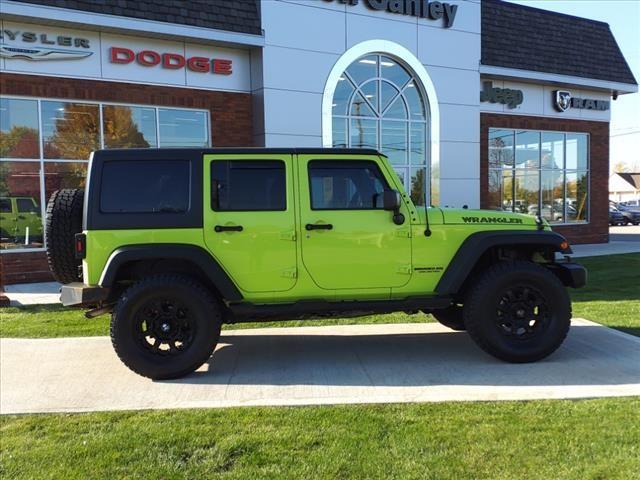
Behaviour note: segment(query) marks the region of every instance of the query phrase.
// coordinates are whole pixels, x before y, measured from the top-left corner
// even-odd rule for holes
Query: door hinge
[[[282,272],[281,276],[285,278],[293,278],[293,279],[297,278],[297,268],[293,267],[285,270]]]
[[[410,238],[411,236],[411,231],[406,229],[400,229],[395,231],[395,235],[398,237],[406,238]]]
[[[280,237],[281,240],[295,241],[296,239],[296,234],[295,230],[291,230],[289,231],[281,232]]]
[[[412,266],[410,265],[402,265],[398,267],[398,273],[403,274],[411,274],[412,272]]]

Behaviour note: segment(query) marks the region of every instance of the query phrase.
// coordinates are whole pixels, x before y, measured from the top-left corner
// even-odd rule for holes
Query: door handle
[[[219,233],[227,231],[234,231],[239,232],[243,231],[243,227],[239,225],[235,226],[226,226],[216,225],[214,228],[215,232]]]
[[[316,230],[332,230],[334,225],[330,224],[306,224],[305,228],[307,231]]]

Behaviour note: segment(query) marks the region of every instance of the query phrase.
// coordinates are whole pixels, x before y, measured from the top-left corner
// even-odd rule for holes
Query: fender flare
[[[452,295],[457,294],[473,268],[484,253],[492,247],[511,246],[536,246],[551,247],[556,251],[568,254],[572,253],[570,247],[562,248],[561,244],[566,241],[562,235],[551,231],[487,231],[475,233],[466,238],[452,259],[436,286],[435,291],[440,295]]]
[[[180,244],[144,244],[140,245],[123,246],[117,249],[111,254],[103,270],[99,283],[101,287],[109,288],[113,286],[117,273],[122,266],[132,261],[158,259],[169,259],[186,260],[198,266],[220,293],[225,300],[232,301],[239,301],[243,298],[240,292],[229,276],[211,254],[199,246]]]

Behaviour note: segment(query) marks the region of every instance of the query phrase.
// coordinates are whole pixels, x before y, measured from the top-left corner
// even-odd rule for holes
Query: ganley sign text
[[[449,28],[453,26],[458,7],[459,6],[439,1],[419,0],[361,0],[372,10],[386,11],[391,13],[414,16],[420,18],[427,18],[433,20],[438,20],[444,18],[444,24],[445,28]],[[336,1],[340,3],[352,6],[357,5],[360,0],[324,0],[330,2]]]

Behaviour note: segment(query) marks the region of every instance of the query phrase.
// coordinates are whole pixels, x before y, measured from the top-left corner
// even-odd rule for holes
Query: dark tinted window
[[[310,161],[308,166],[311,190],[311,209],[316,210],[350,210],[383,209],[382,193],[388,186],[377,164],[370,161]]]
[[[190,190],[190,165],[189,161],[171,160],[161,161],[117,161],[105,162],[102,174],[100,205],[101,211],[105,213],[181,213],[189,210]]]
[[[4,198],[0,199],[0,213],[11,213],[11,203],[10,199],[9,199]]]
[[[35,201],[31,199],[17,199],[16,201],[17,211],[20,213],[39,213],[39,209]]]
[[[268,161],[213,161],[211,167],[212,209],[216,211],[281,211],[286,210],[286,181],[285,164],[281,161]]]

